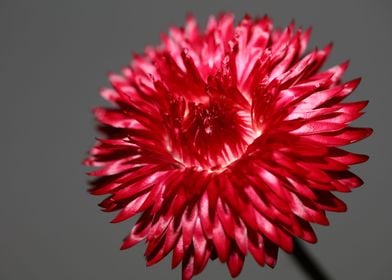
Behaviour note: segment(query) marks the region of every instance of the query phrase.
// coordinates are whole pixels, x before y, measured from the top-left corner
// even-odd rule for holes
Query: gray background
[[[389,123],[392,89],[391,70],[392,60],[391,1],[213,1],[105,1],[101,0],[33,1],[2,0],[0,4],[0,50],[1,130],[0,279],[180,279],[180,269],[171,271],[168,259],[150,268],[145,268],[143,256],[144,243],[128,251],[118,251],[122,237],[126,235],[133,221],[112,225],[108,223],[113,215],[101,213],[96,205],[100,199],[86,194],[86,169],[79,164],[97,135],[93,128],[92,107],[103,103],[98,94],[98,89],[107,84],[106,75],[109,71],[117,71],[130,60],[131,51],[140,52],[146,44],[159,43],[159,34],[173,24],[183,25],[186,12],[192,11],[203,25],[209,14],[224,11],[233,11],[239,19],[246,11],[254,15],[269,14],[278,26],[285,26],[294,17],[298,25],[314,27],[311,46],[323,46],[332,39],[336,44],[328,66],[351,58],[351,67],[345,76],[346,80],[361,76],[365,78],[351,100],[371,99],[366,114],[357,124],[374,127],[375,135],[349,149],[369,154],[372,160],[353,169],[366,181],[365,186],[349,194],[339,195],[348,203],[349,211],[344,214],[330,214],[331,227],[316,227],[320,243],[308,247],[336,279],[392,279],[392,248],[391,243],[392,223],[390,206],[392,197],[390,182],[391,136]],[[304,279],[303,275],[285,253],[281,253],[276,269],[259,268],[249,256],[239,279]],[[225,266],[216,261],[209,264],[202,275],[194,279],[228,279],[229,275]]]

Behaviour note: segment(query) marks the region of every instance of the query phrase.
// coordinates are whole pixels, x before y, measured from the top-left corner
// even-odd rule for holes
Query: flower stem
[[[307,275],[309,279],[318,280],[329,280],[331,279],[322,268],[320,264],[312,257],[306,249],[298,240],[294,240],[294,247],[293,254],[292,254],[296,262]]]

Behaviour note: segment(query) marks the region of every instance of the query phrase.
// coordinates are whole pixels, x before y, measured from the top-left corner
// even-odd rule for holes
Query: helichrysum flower
[[[172,27],[167,35],[162,35],[162,44],[156,47],[147,47],[143,55],[135,55],[130,66],[124,68],[121,75],[110,75],[111,88],[102,89],[101,95],[113,104],[112,108],[97,108],[94,112],[105,136],[91,150],[85,164],[100,167],[89,175],[98,177],[93,183],[92,194],[109,196],[99,205],[106,211],[119,211],[113,222],[119,222],[140,214],[138,221],[123,242],[122,249],[128,248],[143,240],[147,243],[145,255],[148,265],[153,265],[172,252],[172,267],[182,264],[183,279],[189,279],[203,270],[209,259],[217,258],[226,263],[233,278],[240,273],[246,255],[250,253],[260,265],[275,266],[279,248],[291,253],[294,236],[309,242],[317,242],[310,223],[328,225],[326,211],[346,211],[346,205],[330,192],[348,192],[362,184],[362,180],[348,170],[350,166],[367,160],[367,156],[348,152],[338,147],[361,140],[371,133],[371,129],[349,127],[351,122],[361,116],[367,101],[344,102],[345,98],[358,86],[360,79],[342,83],[341,78],[349,63],[345,62],[326,70],[320,70],[329,54],[332,46],[305,53],[310,31],[296,30],[293,23],[284,29],[274,29],[271,20],[267,17],[253,19],[247,16],[235,26],[232,14],[223,14],[217,18],[211,17],[204,31],[200,30],[194,18],[188,17],[184,28]]]

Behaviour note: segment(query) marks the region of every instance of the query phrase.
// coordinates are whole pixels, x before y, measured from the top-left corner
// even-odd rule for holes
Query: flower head
[[[106,211],[119,211],[113,222],[119,222],[141,214],[130,233],[124,240],[122,249],[128,248],[143,240],[148,244],[145,253],[148,265],[154,264],[172,252],[172,267],[182,264],[183,279],[189,279],[203,270],[209,259],[217,258],[226,263],[233,278],[240,273],[246,255],[250,253],[260,265],[275,266],[279,247],[291,253],[293,236],[311,242],[317,242],[310,223],[328,225],[326,211],[346,211],[346,205],[330,192],[348,192],[362,184],[362,180],[348,170],[350,166],[367,160],[367,156],[348,152],[338,147],[358,141],[370,135],[372,129],[349,127],[351,122],[361,116],[367,101],[344,102],[345,98],[356,88],[360,79],[342,83],[340,79],[348,66],[346,62],[326,70],[320,70],[331,50],[331,45],[304,54],[311,31],[296,30],[293,23],[283,30],[273,28],[271,20],[267,17],[253,19],[246,16],[235,26],[232,14],[222,14],[219,18],[211,17],[205,30],[201,31],[193,17],[188,17],[184,28],[172,27],[167,35],[162,35],[162,44],[157,47],[148,47],[143,55],[135,55],[131,64],[119,75],[110,75],[111,88],[103,89],[101,95],[115,105],[111,108],[97,108],[94,112],[105,136],[91,150],[84,164],[100,167],[89,175],[98,177],[93,183],[91,194],[108,196],[100,205]]]

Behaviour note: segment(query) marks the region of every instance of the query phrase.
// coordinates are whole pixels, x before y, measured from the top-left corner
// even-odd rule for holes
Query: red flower
[[[362,184],[362,180],[349,171],[349,166],[366,161],[367,156],[344,151],[338,147],[358,141],[371,134],[371,129],[349,127],[349,123],[361,116],[367,101],[346,103],[342,101],[359,85],[359,78],[342,84],[341,78],[348,65],[347,61],[327,70],[319,71],[331,50],[332,45],[304,54],[311,31],[295,30],[293,23],[283,30],[273,29],[270,18],[253,19],[246,17],[235,27],[231,14],[224,14],[218,18],[211,17],[204,32],[200,31],[194,18],[189,17],[184,28],[172,27],[167,35],[162,36],[162,45],[155,48],[148,47],[143,55],[136,55],[131,65],[123,70],[122,75],[110,75],[111,89],[102,90],[102,96],[114,104],[114,108],[97,108],[94,113],[107,137],[98,141],[84,164],[101,168],[89,174],[100,177],[93,182],[92,195],[109,195],[100,205],[107,211],[120,211],[112,222],[120,222],[140,213],[140,217],[122,245],[123,250],[143,240],[147,243],[146,255],[147,265],[153,265],[172,251],[172,267],[182,263],[183,279],[189,279],[203,270],[209,259],[219,258],[220,262],[226,262],[233,278],[240,273],[246,255],[249,251],[260,265],[275,266],[279,247],[288,252],[292,251],[292,238],[297,237],[310,242],[316,242],[316,237],[309,223],[328,225],[326,211],[345,211],[347,206],[330,191],[348,192]]]

